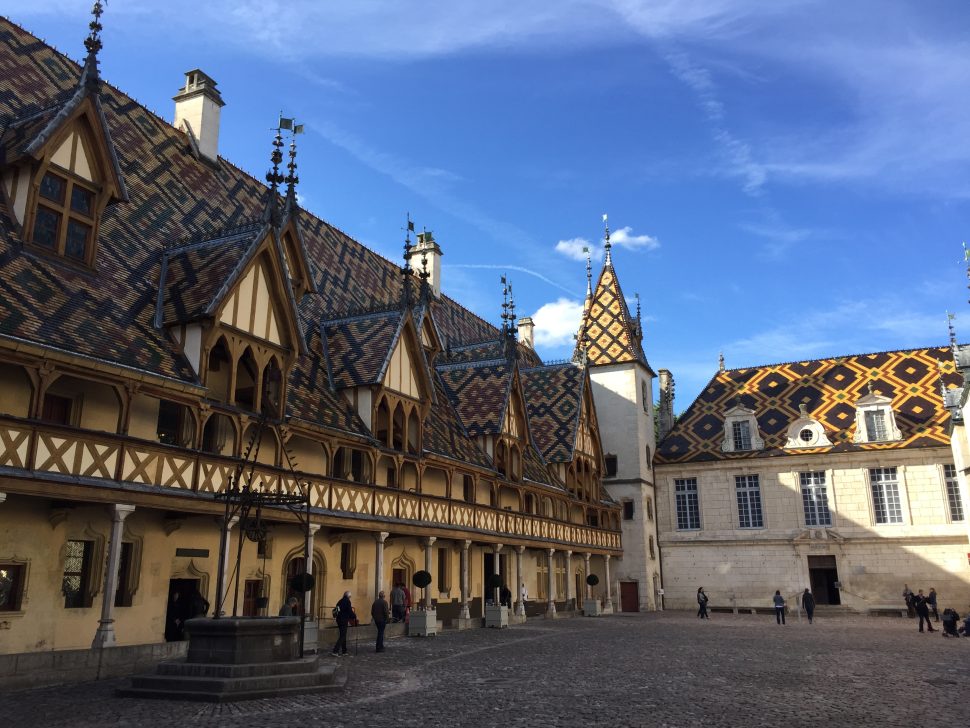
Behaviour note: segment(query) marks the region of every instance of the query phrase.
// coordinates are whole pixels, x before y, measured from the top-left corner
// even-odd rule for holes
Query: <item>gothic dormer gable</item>
[[[827,447],[833,445],[820,421],[808,415],[806,405],[802,404],[800,408],[800,416],[788,427],[785,447],[790,449]]]
[[[22,241],[33,250],[88,267],[95,265],[99,225],[106,206],[119,201],[127,201],[127,193],[98,96],[84,92],[83,87],[64,103],[9,124],[0,142],[3,154],[2,181],[11,212],[20,228]]]
[[[415,323],[411,317],[407,315],[403,319],[399,332],[384,363],[381,383],[383,388],[425,403],[431,399],[431,382]]]
[[[290,215],[283,225],[280,237],[282,254],[287,278],[292,289],[296,301],[300,301],[304,295],[313,288],[312,274],[299,221],[299,217],[295,215]]]
[[[760,434],[757,420],[754,410],[744,407],[739,402],[725,412],[724,421],[724,435],[721,447],[722,452],[743,452],[764,450],[764,442]]]
[[[856,403],[856,429],[854,437],[854,443],[867,443],[890,442],[901,440],[902,436],[896,421],[891,399],[881,395],[870,383],[867,394],[861,397]]]

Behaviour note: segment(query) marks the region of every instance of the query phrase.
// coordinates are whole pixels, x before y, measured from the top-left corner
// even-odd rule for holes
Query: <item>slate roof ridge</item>
[[[221,302],[235,284],[253,258],[261,240],[265,237],[266,232],[271,232],[271,224],[267,222],[252,238],[246,250],[222,284],[216,291],[204,312],[209,315],[214,314],[216,305]]]
[[[950,348],[948,343],[937,345],[920,346],[903,349],[893,349],[845,355],[833,355],[814,358],[799,359],[742,367],[725,368],[723,372],[740,372],[806,363],[834,360],[859,359],[870,356],[876,356],[890,354],[904,354],[935,349],[946,349]]]
[[[553,361],[545,362],[538,366],[520,367],[520,372],[523,373],[537,371],[547,371],[551,369],[562,368],[575,368],[579,369],[583,368],[580,364],[571,360],[555,360]]]
[[[380,368],[376,377],[378,382],[383,382],[392,356],[395,349],[402,336],[406,323],[409,319],[409,314],[407,310],[403,310],[397,324],[395,331],[387,348]],[[425,364],[425,371],[427,374],[427,369]],[[424,358],[422,351],[422,359]]]
[[[260,220],[253,221],[235,226],[222,228],[188,237],[164,249],[163,254],[172,256],[182,253],[200,249],[222,243],[229,242],[231,238],[242,238],[251,233],[261,230],[266,224]]]
[[[391,317],[396,314],[403,318],[404,309],[396,307],[389,307],[385,308],[379,308],[372,311],[351,314],[322,320],[319,325],[322,327],[327,327],[350,322],[367,320],[372,318]]]
[[[509,359],[504,358],[495,358],[487,360],[482,360],[436,365],[435,369],[439,371],[451,371],[460,369],[483,368],[502,365],[510,365]]]

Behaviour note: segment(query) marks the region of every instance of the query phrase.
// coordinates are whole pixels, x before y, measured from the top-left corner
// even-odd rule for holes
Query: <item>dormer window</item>
[[[738,404],[725,413],[724,436],[721,448],[723,452],[743,452],[764,449],[764,442],[759,434],[757,420],[753,411]]]
[[[857,407],[855,443],[867,443],[890,442],[902,439],[901,434],[896,423],[890,399],[873,390],[871,382],[867,394],[858,400]]]
[[[788,427],[786,448],[806,448],[827,447],[832,445],[821,423],[809,416],[806,405],[802,403],[799,407],[801,415]]]
[[[35,213],[31,243],[86,265],[89,261],[95,224],[95,190],[74,178],[49,170],[42,177],[38,191],[38,201]]]

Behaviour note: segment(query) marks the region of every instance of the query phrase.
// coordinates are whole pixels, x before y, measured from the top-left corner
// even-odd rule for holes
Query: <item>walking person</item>
[[[404,620],[405,614],[405,594],[401,584],[397,583],[391,591],[391,604],[393,621],[400,622]]]
[[[927,602],[929,609],[933,614],[935,621],[939,623],[940,619],[937,607],[937,593],[935,589],[931,587],[928,595],[927,596]]]
[[[776,590],[773,600],[777,624],[782,625],[786,625],[785,617],[786,603],[784,597],[781,595],[780,590]]]
[[[697,601],[699,606],[698,610],[697,617],[703,619],[710,619],[707,610],[708,597],[705,593],[703,587],[699,587],[697,593]]]
[[[809,624],[813,624],[813,616],[816,604],[814,597],[808,588],[805,588],[802,597],[802,606],[806,612]]]
[[[346,591],[343,596],[338,602],[334,610],[339,633],[338,639],[332,650],[332,654],[344,656],[348,654],[347,645],[347,632],[348,626],[354,617],[354,613],[351,601],[351,591]]]
[[[913,603],[913,593],[908,586],[908,584],[904,584],[904,589],[902,593],[907,609],[908,616],[911,618],[915,618],[916,614]]]
[[[935,631],[930,620],[927,599],[923,594],[921,588],[912,598],[913,607],[919,619],[919,632],[923,633],[923,629],[924,620],[929,632]]]
[[[380,653],[384,651],[384,635],[387,622],[390,616],[390,608],[385,598],[385,593],[380,591],[377,598],[373,603],[371,613],[373,623],[377,629],[376,646],[376,652]]]

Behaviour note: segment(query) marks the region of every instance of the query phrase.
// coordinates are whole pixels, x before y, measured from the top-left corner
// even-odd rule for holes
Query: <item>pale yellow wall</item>
[[[402,334],[392,354],[383,384],[386,388],[406,395],[415,399],[420,399],[420,390],[417,378],[412,364],[410,352]]]
[[[300,436],[293,436],[287,443],[286,448],[293,462],[294,468],[301,472],[323,475],[327,475],[327,462],[326,453],[322,444]]]
[[[281,344],[280,325],[281,316],[275,310],[270,291],[269,274],[263,262],[259,260],[247,272],[237,288],[225,302],[219,321],[276,344]]]
[[[29,379],[21,367],[0,362],[0,413],[20,417],[26,417],[29,413],[31,390]]]
[[[157,440],[159,404],[159,399],[141,394],[136,394],[132,397],[130,409],[129,434],[134,437],[151,440]]]
[[[422,493],[440,497],[447,497],[447,480],[445,471],[435,468],[426,468],[423,473],[421,487]]]
[[[118,397],[114,389],[104,384],[88,380],[83,380],[68,376],[64,376],[57,379],[47,391],[51,393],[76,398],[77,425],[82,428],[107,432],[117,432],[119,422],[120,406]]]

